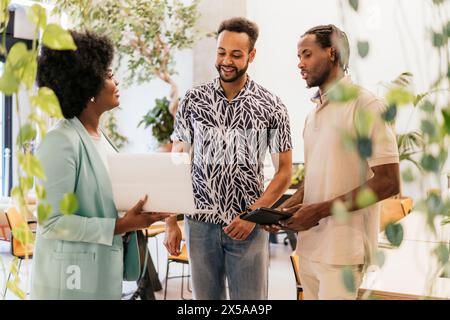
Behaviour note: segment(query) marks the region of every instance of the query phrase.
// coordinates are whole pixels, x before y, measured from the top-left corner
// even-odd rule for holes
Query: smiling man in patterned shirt
[[[195,201],[199,212],[208,211],[213,213],[201,213],[187,217],[186,236],[191,268],[194,299],[226,299],[225,280],[227,280],[230,299],[267,299],[268,273],[268,233],[254,224],[238,217],[244,212],[261,207],[271,207],[282,195],[291,183],[292,149],[288,112],[279,98],[249,78],[247,71],[248,65],[254,60],[256,52],[255,45],[258,35],[258,26],[244,18],[232,18],[221,23],[218,32],[216,67],[220,77],[189,91],[181,102],[176,118],[175,129],[173,134],[174,152],[193,152],[192,173]],[[180,255],[181,232],[176,222],[176,218],[167,218],[167,230],[165,244],[170,254]],[[265,191],[264,189],[263,161],[268,148],[277,172]]]

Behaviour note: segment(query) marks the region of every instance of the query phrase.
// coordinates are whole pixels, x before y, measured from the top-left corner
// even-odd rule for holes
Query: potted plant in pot
[[[143,117],[138,126],[144,125],[145,129],[151,126],[152,134],[158,142],[160,147],[159,147],[158,151],[165,152],[170,152],[172,148],[172,143],[170,137],[173,131],[174,125],[174,119],[169,107],[171,102],[165,97],[164,98],[155,100],[156,104],[155,107],[148,111]]]

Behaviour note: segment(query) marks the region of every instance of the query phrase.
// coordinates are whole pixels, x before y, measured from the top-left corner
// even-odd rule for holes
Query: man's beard
[[[227,66],[220,65],[216,65],[216,68],[219,74],[220,79],[224,82],[229,83],[233,82],[239,79],[244,75],[246,74],[248,67],[249,63],[247,63],[245,67],[242,69],[240,69],[240,70],[235,67],[231,67],[235,69],[235,76],[231,78],[224,78],[221,72],[221,67],[225,67]]]
[[[312,77],[310,81],[306,81],[307,83],[307,88],[319,87],[325,83],[329,76],[331,71],[331,69],[327,69],[329,70],[325,70],[319,77],[313,78]]]

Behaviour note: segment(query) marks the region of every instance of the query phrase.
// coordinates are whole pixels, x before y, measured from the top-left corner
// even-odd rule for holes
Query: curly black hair
[[[112,42],[106,37],[89,31],[84,32],[70,31],[77,48],[75,51],[71,50],[64,50],[60,51],[51,49],[45,46],[42,47],[38,60],[37,83],[39,87],[45,86],[51,88],[55,93],[59,100],[64,118],[69,119],[79,116],[87,104],[90,98],[97,96],[103,87],[108,73],[108,69],[111,65],[114,54]]]

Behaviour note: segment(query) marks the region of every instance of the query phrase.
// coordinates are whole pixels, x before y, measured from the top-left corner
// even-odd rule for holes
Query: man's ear
[[[255,58],[256,54],[256,48],[254,48],[250,51],[249,56],[249,62],[252,63]]]
[[[329,58],[332,63],[334,63],[335,62],[337,57],[336,53],[336,49],[333,47],[329,47],[331,48],[327,48]]]

